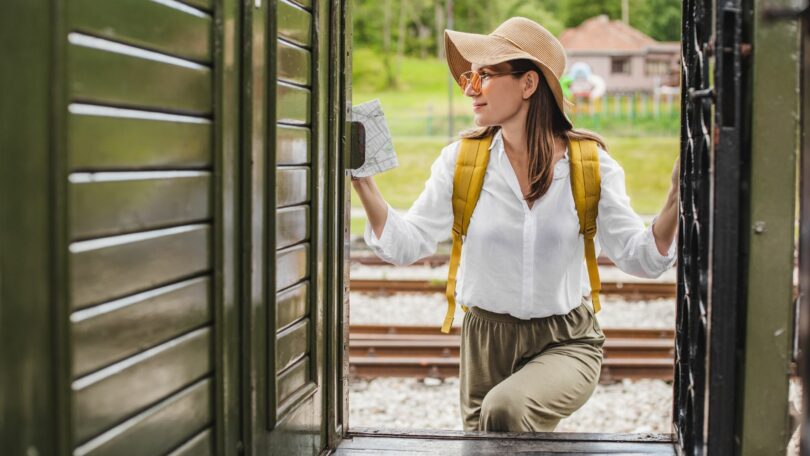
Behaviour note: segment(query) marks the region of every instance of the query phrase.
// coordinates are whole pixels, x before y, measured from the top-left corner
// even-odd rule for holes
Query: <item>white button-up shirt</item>
[[[568,152],[555,165],[552,183],[546,193],[529,207],[522,195],[517,177],[505,152],[500,130],[491,143],[489,160],[479,200],[472,215],[462,250],[456,293],[458,303],[526,319],[567,313],[581,304],[582,297],[591,294],[584,256],[584,238],[579,232],[579,222],[571,189]],[[399,215],[390,205],[381,237],[377,238],[367,222],[364,238],[379,258],[397,265],[407,265],[434,253],[439,242],[450,237],[454,217],[452,207],[453,178],[460,140],[445,147],[431,167],[431,174],[421,194],[405,215]],[[651,225],[647,228],[631,207],[626,192],[623,168],[604,150],[599,148],[601,187],[595,244],[597,256],[602,249],[621,270],[640,277],[657,277],[672,266],[676,258],[674,241],[667,255],[661,255],[656,247]]]

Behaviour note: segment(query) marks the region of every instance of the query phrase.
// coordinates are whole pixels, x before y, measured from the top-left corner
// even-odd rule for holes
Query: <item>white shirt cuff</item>
[[[394,225],[397,223],[394,219],[398,215],[389,204],[387,208],[387,212],[386,221],[383,228],[382,236],[378,238],[374,232],[368,219],[365,224],[364,239],[366,243],[377,256],[386,261],[392,262],[392,250]]]
[[[643,244],[647,252],[646,256],[651,262],[650,266],[660,274],[669,269],[674,265],[677,259],[677,238],[672,241],[666,254],[662,256],[657,247],[655,238],[653,234],[653,227],[657,220],[657,215],[645,231],[645,241]]]

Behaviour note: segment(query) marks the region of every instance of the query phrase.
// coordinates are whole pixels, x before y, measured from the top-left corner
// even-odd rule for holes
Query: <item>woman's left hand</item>
[[[675,161],[672,172],[671,177],[671,188],[676,191],[680,190],[679,189],[680,179],[680,156],[678,156]]]
[[[673,166],[671,177],[671,187],[663,208],[656,218],[656,222],[653,226],[653,235],[655,239],[656,247],[661,255],[666,255],[671,245],[674,241],[677,230],[679,216],[680,182],[680,157],[677,157]]]

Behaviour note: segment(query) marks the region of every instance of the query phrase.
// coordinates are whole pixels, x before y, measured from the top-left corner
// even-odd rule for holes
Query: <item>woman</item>
[[[445,31],[445,49],[450,71],[472,102],[475,124],[483,128],[461,136],[475,139],[493,135],[483,187],[468,227],[456,291],[457,301],[469,307],[462,326],[460,403],[465,430],[524,432],[553,431],[559,422],[582,406],[592,394],[600,375],[604,337],[590,306],[588,277],[583,260],[583,240],[571,190],[567,145],[572,138],[597,141],[602,190],[598,206],[596,245],[625,273],[655,278],[674,264],[678,206],[677,161],[667,202],[648,229],[629,205],[622,167],[608,155],[603,139],[593,133],[575,129],[565,114],[559,79],[565,67],[565,53],[559,41],[539,24],[524,18],[510,18],[489,35]],[[370,177],[352,181],[368,216],[365,240],[378,256],[394,264],[409,264],[434,252],[438,242],[448,237],[453,223],[452,197],[454,168],[460,140],[444,147],[419,198],[403,217],[390,209]]]

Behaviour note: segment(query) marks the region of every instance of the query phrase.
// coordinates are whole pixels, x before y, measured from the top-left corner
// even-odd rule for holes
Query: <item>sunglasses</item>
[[[473,91],[477,93],[481,91],[482,87],[489,79],[500,76],[526,73],[526,71],[515,71],[499,73],[480,73],[473,71],[468,71],[461,74],[457,80],[462,91],[466,91],[467,86],[470,85]]]

